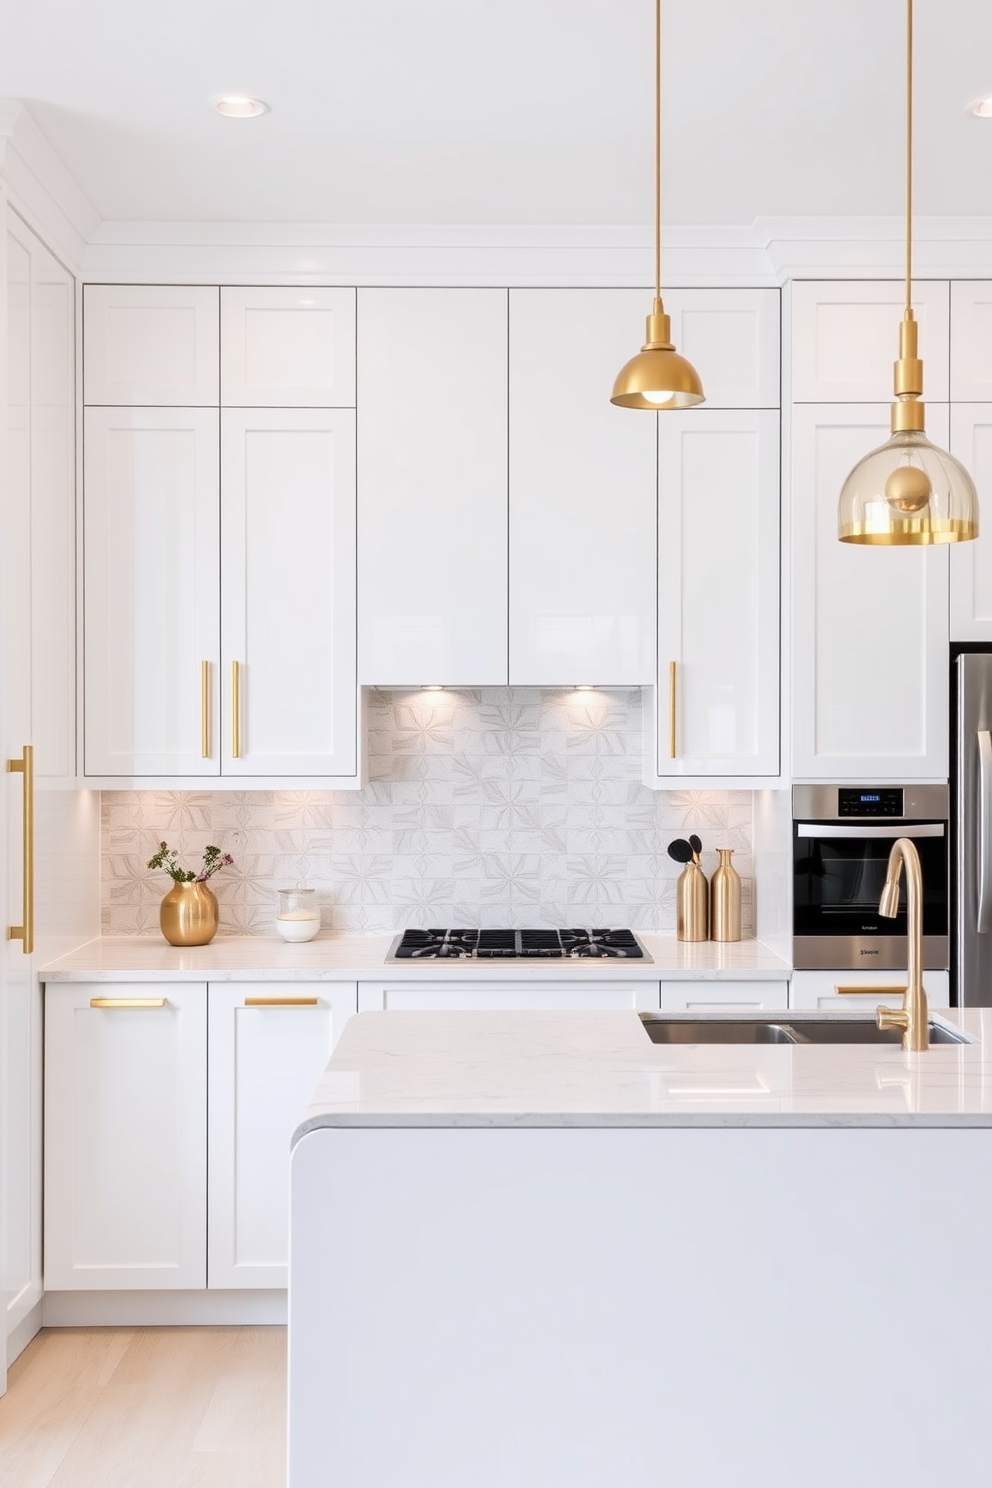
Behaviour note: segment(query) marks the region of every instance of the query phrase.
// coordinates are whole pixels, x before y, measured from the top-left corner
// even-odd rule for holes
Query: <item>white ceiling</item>
[[[22,100],[104,220],[355,223],[637,224],[651,217],[653,0],[167,0],[0,0],[0,97]],[[902,211],[904,0],[666,0],[664,11],[664,221],[682,224],[749,224],[757,217],[799,215],[889,215]],[[917,0],[916,208],[920,215],[992,216],[992,122],[970,118],[965,105],[992,90],[992,4],[987,0]],[[208,97],[233,90],[267,99],[273,111],[258,120],[226,120],[208,108]]]

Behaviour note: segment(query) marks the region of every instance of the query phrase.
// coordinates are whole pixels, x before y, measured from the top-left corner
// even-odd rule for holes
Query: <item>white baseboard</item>
[[[30,1310],[12,1330],[7,1339],[7,1367],[9,1368],[43,1326],[43,1299],[39,1299]]]
[[[42,1303],[42,1326],[49,1327],[150,1326],[221,1326],[286,1324],[287,1316],[287,1294],[285,1290],[240,1290],[164,1291],[52,1291],[45,1293]]]

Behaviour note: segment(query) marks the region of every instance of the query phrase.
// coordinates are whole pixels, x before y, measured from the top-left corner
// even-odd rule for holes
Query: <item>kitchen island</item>
[[[917,1053],[870,1045],[652,1044],[634,1012],[370,1014],[350,1020],[293,1145],[290,1288],[290,1488],[752,1488],[985,1488],[990,1479],[986,1406],[992,1390],[992,1297],[985,1282],[992,1236],[992,1014],[937,1014],[973,1040]]]

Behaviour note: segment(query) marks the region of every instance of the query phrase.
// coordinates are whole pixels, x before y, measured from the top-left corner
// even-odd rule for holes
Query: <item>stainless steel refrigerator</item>
[[[955,675],[953,815],[954,865],[952,901],[952,970],[957,1005],[992,1005],[992,652],[967,652],[957,655],[954,665]]]

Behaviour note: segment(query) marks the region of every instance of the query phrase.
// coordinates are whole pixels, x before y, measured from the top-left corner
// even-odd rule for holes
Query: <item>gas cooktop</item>
[[[630,929],[569,928],[560,930],[528,929],[409,929],[394,941],[386,961],[410,959],[632,959],[651,960]]]

